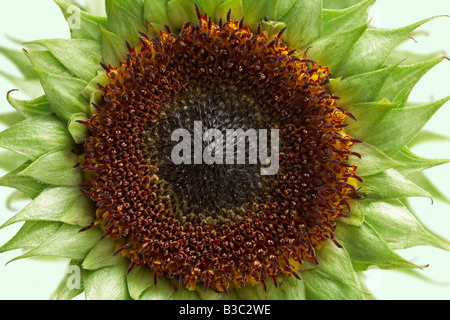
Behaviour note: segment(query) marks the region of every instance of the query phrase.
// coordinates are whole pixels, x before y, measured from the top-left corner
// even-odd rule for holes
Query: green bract
[[[23,52],[0,49],[23,73],[24,79],[9,79],[20,89],[32,95],[40,85],[45,94],[28,101],[15,99],[13,90],[8,93],[8,101],[15,110],[0,118],[9,127],[0,134],[0,147],[5,148],[0,157],[0,166],[10,172],[0,178],[0,185],[17,189],[31,199],[30,203],[0,227],[4,228],[19,222],[25,223],[14,237],[0,248],[0,253],[24,247],[30,250],[13,260],[30,257],[51,256],[66,258],[81,270],[82,288],[69,289],[65,278],[55,293],[55,299],[71,299],[84,291],[88,299],[371,299],[358,276],[373,266],[384,269],[405,269],[424,268],[401,257],[395,250],[422,245],[450,250],[449,243],[428,231],[408,209],[404,199],[411,197],[443,198],[421,172],[427,169],[450,161],[446,159],[427,159],[414,154],[409,148],[415,143],[444,138],[421,131],[425,124],[450,98],[412,106],[408,104],[409,94],[420,78],[445,57],[430,57],[425,60],[408,53],[395,51],[396,47],[420,26],[433,18],[392,30],[380,30],[370,27],[367,21],[368,11],[376,0],[345,1],[293,0],[105,0],[106,17],[98,15],[102,10],[103,1],[88,1],[87,11],[62,0],[54,0],[68,21],[72,39],[48,39],[26,43],[27,50]],[[267,32],[274,34],[286,27],[281,39],[300,56],[307,52],[307,56],[321,65],[329,67],[333,76],[327,90],[340,97],[339,104],[356,117],[357,121],[349,120],[346,133],[364,142],[351,148],[362,157],[351,156],[349,163],[358,166],[357,173],[364,181],[357,193],[362,197],[354,202],[349,218],[340,219],[335,236],[343,247],[339,248],[330,241],[318,251],[318,266],[311,264],[299,273],[302,280],[284,276],[279,277],[278,288],[269,282],[266,292],[259,286],[247,286],[242,289],[232,289],[227,296],[199,288],[192,292],[185,289],[174,291],[169,280],[160,278],[155,288],[152,272],[142,267],[127,273],[129,261],[120,255],[113,255],[116,249],[113,240],[101,239],[101,231],[96,227],[80,233],[95,217],[95,204],[79,190],[84,178],[78,167],[78,157],[70,150],[83,143],[90,133],[79,121],[87,121],[96,111],[92,104],[102,100],[101,92],[97,85],[105,72],[99,63],[114,66],[126,58],[127,42],[133,47],[139,42],[139,31],[155,37],[167,25],[176,34],[185,21],[197,22],[195,4],[216,23],[231,10],[231,18],[237,20],[243,18],[253,32],[260,21]]]

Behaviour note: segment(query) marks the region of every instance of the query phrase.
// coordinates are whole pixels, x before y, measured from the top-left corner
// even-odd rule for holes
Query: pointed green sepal
[[[128,268],[129,262],[124,262],[114,266],[106,267],[92,271],[83,270],[83,280],[86,298],[88,300],[126,300],[130,299],[127,286],[126,274]]]
[[[352,262],[349,255],[344,248],[339,248],[329,240],[325,246],[317,252],[319,264],[313,269],[300,272],[301,279],[305,284],[306,299],[310,300],[359,300],[364,299],[364,294],[359,283],[359,280],[352,266]]]
[[[426,170],[427,169],[444,164],[449,163],[450,159],[430,159],[419,156],[415,154],[407,148],[403,148],[403,149],[396,153],[392,156],[395,160],[402,164],[402,165],[394,168],[402,174],[409,177],[409,175]]]
[[[368,26],[364,24],[353,29],[347,30],[340,33],[334,34],[324,37],[319,38],[318,40],[312,43],[308,51],[308,56],[323,66],[327,66],[332,74],[338,74],[340,65],[345,59],[353,45],[365,31]]]
[[[289,9],[283,8],[281,12],[277,16],[276,20],[284,22],[287,27],[286,34],[288,38],[288,46],[291,48],[295,48],[301,50],[306,50],[311,43],[318,38],[320,34],[322,10],[322,1],[312,0],[291,0]]]
[[[393,154],[401,149],[409,143],[420,131],[428,121],[446,102],[450,100],[450,96],[424,105],[392,109],[389,113],[370,136],[365,139],[365,141],[377,147],[388,155]]]
[[[368,29],[355,44],[347,57],[346,61],[342,65],[339,76],[348,76],[357,74],[370,72],[378,69],[382,67],[387,58],[391,53],[400,43],[404,39],[412,32],[420,26],[435,18],[429,18],[405,27],[391,30]]]
[[[79,230],[83,226],[88,225],[94,218],[94,211],[88,212],[83,212],[82,209],[87,209],[80,201],[83,195],[80,190],[76,188],[60,187],[52,187],[46,189],[23,209],[18,213],[3,224],[0,229],[18,222],[27,221],[46,221],[72,223],[70,224],[78,225]],[[71,211],[76,211],[79,216],[76,220],[62,219]]]
[[[100,230],[96,228],[93,228],[86,231],[80,232],[80,227],[63,224],[55,233],[37,247],[32,249],[24,254],[10,261],[10,262],[21,259],[32,257],[57,257],[78,260],[84,259],[87,254],[90,250],[99,240],[101,236]]]
[[[362,271],[366,270],[370,267],[375,266],[384,269],[413,268],[421,267],[406,260],[392,250],[369,223],[365,221],[360,227],[353,226],[345,224],[338,224],[335,235],[337,240],[345,249],[348,253],[355,271]]]
[[[405,206],[398,200],[390,200],[386,201],[362,202],[366,215],[366,219],[384,241],[394,250],[408,248],[421,245],[430,246],[446,250],[450,250],[450,246],[448,242],[443,241],[427,230]]]
[[[183,25],[186,21],[190,21],[193,25],[197,23],[198,19],[195,6],[195,2],[192,0],[170,0],[167,5],[167,13],[170,25],[174,30],[175,32],[181,29]]]
[[[27,51],[26,55],[29,60],[31,64],[30,68],[36,75],[39,80],[39,75],[35,73],[35,69],[41,70],[47,73],[57,74],[58,76],[72,77],[72,74],[67,69],[50,51],[46,50],[35,50],[31,51]]]
[[[321,28],[321,35],[322,37],[330,35],[347,31],[357,27],[363,24],[367,24],[367,20],[370,7],[374,4],[376,0],[365,0],[361,1],[355,5],[348,8],[339,10],[334,9],[323,9],[323,16]]]
[[[52,297],[53,300],[72,300],[83,292],[81,274],[81,260],[71,260],[68,265],[65,275],[61,281],[58,287],[53,294]]]
[[[343,106],[350,104],[354,104],[366,102],[372,102],[377,101],[376,98],[379,92],[388,78],[397,67],[398,66],[391,66],[370,72],[357,74],[349,77],[344,78],[338,83],[338,87],[333,87],[333,83],[329,83],[332,88],[331,92],[332,92],[340,97],[339,104]]]
[[[54,115],[45,115],[27,119],[1,132],[0,133],[0,147],[11,150],[28,158],[34,160],[42,155],[51,151],[66,149],[74,146],[73,140],[64,124],[58,120]]]
[[[362,157],[352,156],[349,157],[349,164],[358,166],[356,172],[358,176],[363,177],[374,175],[384,171],[388,169],[393,168],[398,166],[402,166],[402,163],[397,161],[392,158],[388,156],[378,149],[372,145],[362,142],[364,143],[357,143],[351,147],[351,151],[358,153]]]
[[[412,148],[423,143],[432,142],[450,142],[450,137],[446,135],[441,134],[424,129],[419,132],[408,144],[408,148]]]
[[[62,224],[58,222],[44,221],[26,221],[23,225],[15,235],[7,242],[0,248],[0,253],[18,249],[29,249],[37,247],[51,236],[60,228]]]
[[[119,61],[122,61],[126,59],[127,52],[128,52],[127,48],[126,43],[122,38],[111,32],[101,27],[102,36],[103,34],[102,45],[102,51],[103,61],[106,65],[110,65],[114,67],[119,67]]]
[[[393,169],[389,169],[385,171],[372,176],[365,177],[360,190],[359,193],[365,200],[383,200],[399,198],[418,197],[425,197],[432,198],[431,194],[418,186]]]
[[[378,94],[378,99],[387,99],[390,101],[406,101],[414,87],[425,74],[444,59],[444,57],[440,57],[416,64],[404,66],[398,66],[385,82],[383,87]]]
[[[22,192],[28,196],[33,199],[37,197],[42,191],[48,187],[48,185],[37,181],[29,177],[23,176],[18,176],[19,173],[25,169],[30,165],[31,161],[27,161],[20,166],[16,169],[8,173],[0,178],[0,185],[3,186],[16,189]]]
[[[142,0],[106,0],[107,24],[107,29],[111,32],[117,35],[124,41],[128,41],[133,46],[137,45],[140,36],[139,32],[147,32],[147,26],[144,20],[144,5]]]
[[[81,93],[88,83],[86,81],[69,76],[62,76],[59,74],[49,73],[43,70],[34,68],[34,70],[38,76],[41,82],[49,102],[56,115],[67,122],[74,113],[87,113],[89,109],[88,103],[84,98]]]
[[[231,14],[230,18],[235,21],[240,21],[244,16],[242,11],[241,0],[226,0],[228,1],[224,1],[221,5],[219,5],[216,11],[215,18],[216,23],[222,19],[222,21],[226,21],[228,12],[231,10]]]
[[[82,121],[86,121],[88,120],[88,116],[84,113],[76,113],[71,116],[68,122],[68,130],[75,142],[75,143],[80,144],[84,144],[85,140],[89,137],[89,131],[86,126],[82,123],[79,122]]]
[[[349,125],[345,129],[346,132],[353,137],[363,141],[374,132],[375,129],[386,116],[390,110],[400,107],[403,102],[396,102],[392,103],[385,100],[383,100],[376,102],[371,102],[352,104],[348,106],[345,106],[345,110],[354,115],[356,121],[350,118],[345,121]]]
[[[70,150],[54,151],[45,154],[41,156],[28,166],[26,169],[19,173],[19,176],[27,176],[32,178],[37,181],[48,184],[53,185],[77,187],[83,182],[83,177],[78,164],[78,156]]]
[[[126,260],[121,254],[114,255],[115,251],[117,250],[115,241],[106,238],[99,241],[92,249],[85,258],[83,262],[82,267],[87,270],[96,270],[105,267],[113,266],[121,263]]]
[[[148,22],[152,24],[156,24],[164,26],[165,24],[169,24],[169,21],[167,8],[167,4],[170,0],[144,0],[144,21]]]
[[[30,43],[43,46],[74,76],[89,82],[95,76],[100,69],[100,62],[102,58],[102,53],[101,42],[91,40],[79,39],[48,39],[44,40],[39,40]]]
[[[214,19],[216,11],[220,4],[224,2],[224,0],[206,0],[208,1],[202,0],[195,0],[195,2],[198,6],[201,12],[204,14],[206,13],[208,16]]]
[[[138,268],[134,268],[127,276],[127,282],[129,293],[132,299],[136,300],[140,300],[142,294],[150,287],[154,287],[154,274],[149,268],[143,267]]]
[[[245,21],[246,26],[247,26],[253,30],[256,30],[258,23],[264,20],[272,20],[272,21],[276,19],[276,1],[268,0],[241,0],[242,10]]]
[[[51,114],[53,111],[50,106],[45,96],[41,96],[35,99],[27,101],[25,100],[21,100],[11,97],[11,93],[18,90],[12,90],[7,93],[7,99],[11,106],[12,106],[26,118],[30,118],[31,117]]]
[[[361,206],[360,201],[355,201],[354,199],[351,203],[351,209],[349,213],[346,213],[350,216],[349,217],[345,217],[339,218],[338,219],[339,222],[356,226],[361,226],[364,220],[364,209],[362,205]]]
[[[68,25],[70,29],[72,39],[84,39],[96,41],[100,43],[101,39],[101,34],[98,26],[106,27],[106,18],[94,15],[81,10],[79,7],[72,4],[68,2],[61,0],[54,0],[55,2],[60,8],[63,14],[67,21]]]

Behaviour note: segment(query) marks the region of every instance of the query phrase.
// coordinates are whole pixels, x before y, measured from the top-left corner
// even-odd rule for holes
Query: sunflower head
[[[449,98],[413,107],[407,104],[409,93],[423,74],[444,59],[439,57],[412,64],[395,61],[395,47],[427,20],[394,30],[377,30],[368,26],[367,13],[374,0],[358,1],[342,9],[326,9],[336,4],[313,0],[283,1],[105,0],[105,17],[57,0],[71,28],[71,38],[33,41],[25,52],[34,74],[26,75],[43,87],[44,95],[27,102],[7,94],[18,120],[0,134],[0,146],[10,150],[6,154],[19,165],[0,179],[0,184],[17,189],[31,199],[30,203],[1,227],[25,221],[17,235],[1,248],[1,252],[23,247],[31,249],[19,257],[54,256],[68,258],[81,272],[81,287],[67,287],[67,276],[55,294],[55,298],[72,298],[84,291],[88,299],[196,299],[200,298],[335,299],[363,299],[369,297],[358,275],[373,266],[388,269],[423,268],[399,256],[394,250],[419,245],[428,245],[449,250],[448,243],[425,229],[408,210],[404,198],[433,195],[420,180],[422,170],[448,161],[420,158],[409,150],[426,122]]]

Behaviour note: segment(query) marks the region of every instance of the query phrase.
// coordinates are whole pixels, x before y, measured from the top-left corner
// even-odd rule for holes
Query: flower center
[[[179,283],[191,290],[200,285],[224,293],[231,287],[244,287],[248,282],[265,284],[265,279],[270,276],[275,283],[279,274],[298,277],[296,271],[305,259],[316,261],[315,248],[325,240],[333,238],[337,218],[346,216],[350,199],[354,194],[355,167],[345,163],[355,140],[343,133],[344,123],[349,114],[337,105],[337,99],[325,90],[329,75],[327,68],[319,66],[312,60],[295,56],[281,41],[278,36],[270,37],[262,31],[254,35],[240,22],[228,20],[217,25],[199,13],[199,26],[184,25],[180,33],[162,32],[160,37],[152,39],[143,34],[138,47],[132,48],[120,68],[106,67],[105,86],[101,86],[105,103],[87,124],[92,136],[86,141],[84,170],[92,177],[86,192],[98,205],[96,222],[103,229],[104,235],[116,240],[120,252],[131,259],[130,270],[135,267],[149,267],[155,275],[178,279]]]

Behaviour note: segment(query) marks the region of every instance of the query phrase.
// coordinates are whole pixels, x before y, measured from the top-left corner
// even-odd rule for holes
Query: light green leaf
[[[398,66],[389,77],[381,90],[378,94],[378,99],[387,99],[391,101],[406,101],[414,87],[421,78],[424,75],[432,68],[444,59],[444,57],[440,57],[425,61],[417,64],[405,66]]]
[[[0,178],[0,185],[3,186],[13,188],[19,190],[28,196],[33,199],[37,197],[42,191],[48,187],[48,185],[39,182],[29,177],[22,177],[17,175],[26,168],[32,161],[27,161],[15,170],[8,173]]]
[[[363,141],[372,134],[381,121],[385,118],[389,111],[400,106],[402,102],[398,102],[392,103],[385,100],[377,102],[371,102],[352,104],[348,106],[345,106],[346,111],[354,115],[356,119],[356,121],[350,118],[345,121],[349,125],[344,130],[351,136]]]
[[[140,300],[167,300],[171,298],[175,293],[175,288],[171,280],[162,276],[158,278],[156,286],[152,281],[150,286],[140,295]],[[148,274],[145,278],[148,279]]]
[[[300,275],[305,284],[306,298],[310,300],[359,300],[364,299],[364,295],[355,272],[352,266],[352,262],[348,254],[344,248],[339,248],[329,240],[326,245],[318,251],[318,260],[321,262],[313,269],[300,272]]]
[[[418,186],[393,169],[389,169],[385,171],[372,176],[364,177],[363,185],[359,192],[364,198],[364,200],[384,200],[397,198],[418,197],[427,197],[431,199],[433,197],[429,193]]]
[[[353,45],[365,31],[368,26],[364,24],[354,29],[346,30],[342,32],[319,38],[318,40],[312,43],[308,51],[308,56],[323,66],[327,66],[332,74],[334,74],[338,72],[340,64],[344,61],[346,57]]]
[[[93,228],[83,232],[79,232],[81,227],[64,224],[53,235],[42,243],[37,247],[32,249],[24,254],[10,261],[32,257],[54,257],[67,258],[77,260],[83,259],[94,245],[99,241],[101,235],[99,229]]]
[[[355,271],[363,271],[372,266],[377,266],[383,269],[412,268],[417,268],[418,266],[404,259],[392,250],[369,223],[365,221],[360,227],[353,226],[345,224],[339,224],[336,230],[335,236],[338,242],[345,248],[349,255]]]
[[[388,67],[366,73],[362,73],[344,78],[340,81],[338,87],[332,89],[332,92],[340,97],[340,101],[339,102],[341,106],[366,102],[372,102],[377,101],[376,98],[379,92],[388,78],[397,66],[390,66]]]
[[[408,248],[421,245],[430,246],[446,250],[450,250],[450,246],[448,242],[444,242],[426,229],[404,205],[398,200],[391,200],[387,201],[362,202],[366,216],[366,220],[376,231],[381,238],[394,250]]]
[[[321,36],[327,36],[333,34],[344,32],[355,28],[363,24],[367,24],[367,20],[370,7],[374,4],[376,0],[365,0],[358,3],[348,8],[339,10],[327,9],[323,9],[323,16],[321,28]]]
[[[74,298],[83,292],[81,274],[81,260],[71,260],[68,265],[67,270],[64,277],[61,281],[60,284],[52,296],[52,299],[57,300],[70,300]]]
[[[55,116],[49,115],[45,115],[27,119],[1,132],[0,133],[0,147],[11,150],[28,158],[34,160],[42,155],[51,151],[66,149],[74,146],[73,140],[64,124],[58,120]]]
[[[72,39],[84,39],[96,41],[100,43],[102,38],[101,33],[98,26],[106,27],[106,18],[97,16],[86,12],[81,10],[79,7],[62,0],[54,0],[56,4],[60,7],[62,12],[66,19],[70,29]]]
[[[175,32],[181,29],[183,25],[186,21],[191,21],[191,23],[195,25],[198,20],[197,14],[195,8],[195,4],[193,0],[170,0],[167,5],[167,13],[170,25],[174,30]]]
[[[48,39],[44,40],[39,40],[30,43],[43,46],[74,76],[89,82],[95,76],[100,68],[100,62],[102,58],[102,52],[101,43],[93,40],[75,39]],[[36,66],[37,68],[41,68],[40,66]]]
[[[364,210],[362,206],[359,201],[355,200],[354,199],[351,203],[351,211],[348,213],[349,217],[345,217],[339,218],[338,219],[339,222],[356,226],[361,226],[364,220]]]
[[[351,151],[360,154],[361,158],[356,157],[358,156],[350,156],[348,163],[357,166],[357,170],[356,172],[358,176],[362,177],[374,175],[376,174],[397,166],[402,166],[402,163],[397,161],[390,157],[385,154],[375,147],[367,143],[357,143],[351,147]]]
[[[88,83],[86,81],[69,76],[62,76],[59,74],[50,73],[36,68],[34,70],[38,76],[41,82],[46,95],[46,97],[55,113],[58,117],[67,122],[73,114],[82,112],[87,114],[89,107],[88,103],[84,98],[81,93]]]
[[[74,188],[60,187],[52,187],[46,189],[23,209],[20,212],[3,224],[0,229],[18,222],[27,221],[47,221],[60,222],[63,215],[73,207],[76,205],[75,201],[78,201],[81,193],[78,189]]]
[[[11,96],[11,93],[18,90],[12,90],[7,93],[7,99],[11,106],[12,106],[26,118],[43,115],[47,115],[53,112],[45,96],[41,96],[35,99],[28,101],[16,99]]]
[[[242,10],[241,4],[241,0],[229,0],[224,2],[220,5],[219,6],[216,11],[215,18],[216,22],[217,22],[221,19],[223,20],[221,21],[226,21],[229,10],[231,10],[231,16],[230,18],[235,21],[239,21],[242,17],[244,17]]]
[[[128,50],[125,41],[121,38],[115,34],[110,32],[103,28],[101,28],[102,36],[103,34],[102,46],[103,64],[110,65],[114,67],[119,67],[119,61],[125,61],[127,56]]]
[[[278,15],[276,20],[284,22],[287,27],[286,34],[288,38],[288,46],[292,48],[296,48],[304,51],[311,43],[319,37],[321,25],[322,5],[322,1],[312,0],[293,0],[288,3],[292,3],[289,9],[282,16]]]
[[[324,8],[335,9],[341,9],[356,5],[358,3],[362,1],[360,0],[323,0],[323,4]]]
[[[127,281],[129,293],[131,297],[135,300],[139,300],[143,292],[153,285],[154,288],[154,274],[149,268],[143,267],[138,268],[134,268],[127,276]]]
[[[368,29],[355,44],[349,54],[345,62],[340,69],[339,76],[344,77],[357,74],[370,72],[378,69],[382,67],[387,58],[391,53],[400,43],[404,39],[412,32],[420,26],[434,18],[430,18],[413,24],[408,26],[392,30]]]
[[[408,148],[412,148],[423,143],[430,142],[450,142],[450,138],[449,136],[440,134],[426,130],[421,130],[408,144]]]
[[[195,2],[198,6],[202,14],[206,14],[205,13],[210,17],[214,19],[216,11],[218,7],[223,1],[224,0],[206,0],[208,1],[202,0],[195,0]]]
[[[242,9],[243,15],[245,18],[245,25],[253,29],[256,29],[257,24],[262,21],[266,18],[269,20],[275,20],[276,16],[276,1],[268,0],[241,0]]]
[[[450,159],[430,159],[419,156],[415,154],[405,147],[401,150],[393,155],[392,158],[401,163],[402,165],[394,168],[399,172],[404,175],[409,177],[409,175],[414,173],[423,171],[432,167],[448,163],[450,162]]]
[[[68,122],[68,130],[75,142],[75,143],[79,144],[83,144],[85,141],[89,136],[89,131],[86,126],[82,123],[78,122],[79,121],[86,121],[88,120],[88,116],[84,113],[76,113],[71,116]]]
[[[400,65],[410,65],[419,63],[436,58],[441,57],[445,55],[445,51],[439,51],[431,53],[423,54],[412,52],[400,50],[394,50],[390,55],[385,62],[386,65],[398,64],[400,61]]]
[[[26,57],[27,56],[31,63],[30,70],[34,71],[36,69],[45,71],[46,73],[50,73],[60,75],[58,76],[72,77],[72,75],[62,63],[56,59],[56,57],[51,54],[49,50],[40,50],[38,51],[34,50],[32,51],[27,51]],[[35,75],[39,78],[38,74]]]
[[[112,240],[106,238],[99,241],[92,249],[88,254],[84,260],[82,265],[84,269],[89,270],[94,270],[119,264],[126,260],[121,254],[115,255],[114,254],[116,250],[116,242]]]
[[[124,262],[114,266],[106,267],[92,271],[84,270],[83,277],[86,299],[91,300],[125,300],[130,299],[127,287],[126,275],[129,262]]]
[[[0,253],[18,249],[30,249],[39,246],[42,242],[46,240],[52,235],[61,227],[61,223],[57,222],[45,221],[26,221],[23,225],[13,238],[12,238],[0,248]]]
[[[365,139],[365,141],[377,147],[382,151],[389,155],[393,154],[401,149],[409,143],[420,131],[428,121],[450,98],[450,96],[443,99],[419,106],[392,109],[389,113],[370,136]]]
[[[144,20],[144,5],[142,0],[106,0],[107,24],[107,29],[111,32],[117,35],[124,41],[128,41],[133,46],[137,45],[139,41],[139,32],[144,32],[147,30],[147,26]]]
[[[52,185],[68,186],[77,187],[83,182],[83,176],[78,165],[78,156],[68,149],[60,151],[52,151],[41,156],[27,167],[26,169],[19,173],[19,176],[28,176],[40,182]]]
[[[165,24],[169,24],[169,20],[167,10],[167,4],[170,0],[144,0],[144,20],[152,24],[155,23],[164,26]]]

